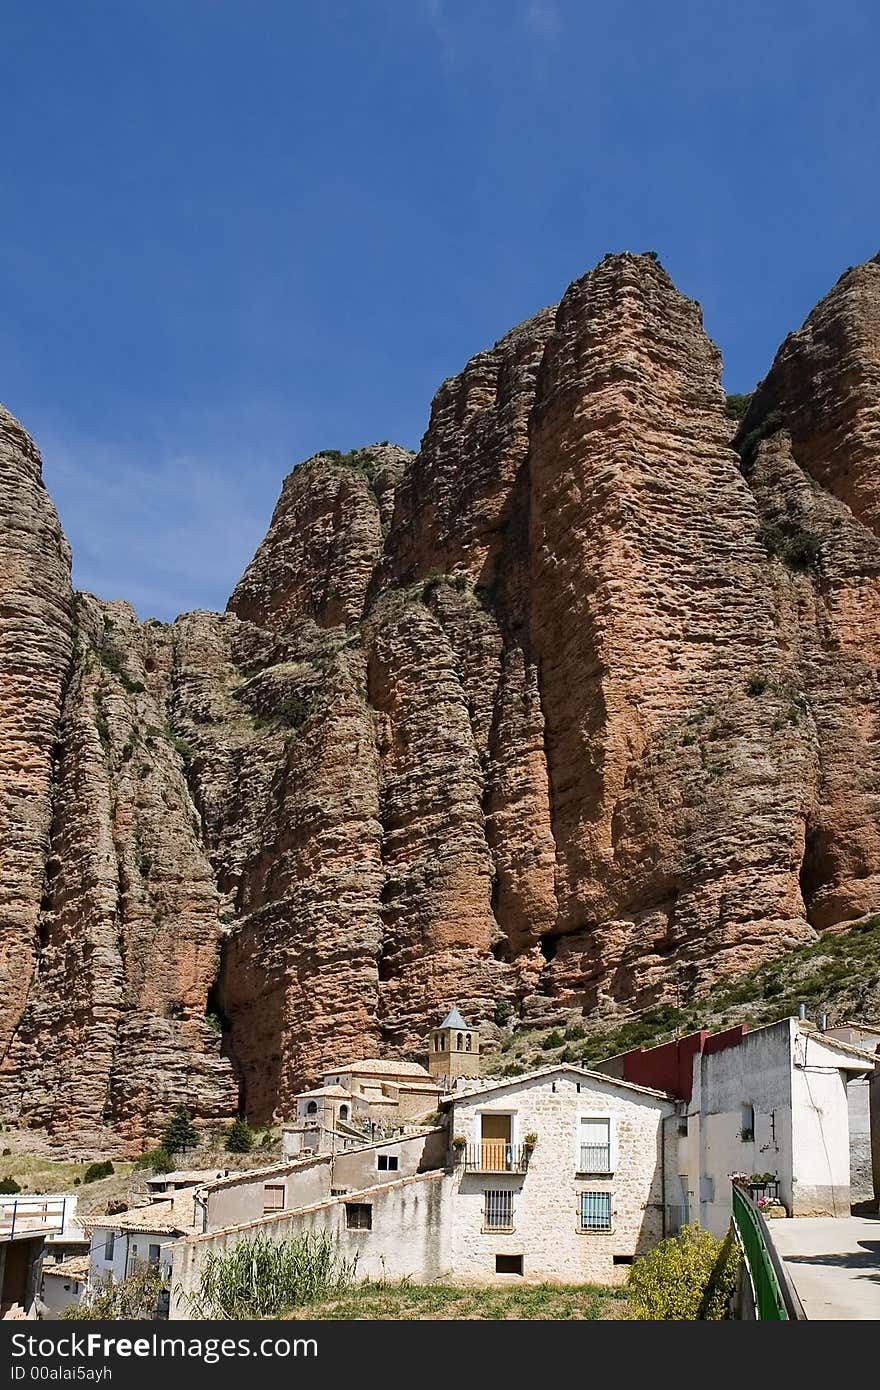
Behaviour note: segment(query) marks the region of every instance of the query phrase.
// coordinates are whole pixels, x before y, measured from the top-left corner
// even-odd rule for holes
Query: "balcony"
[[[577,1172],[583,1174],[611,1174],[611,1150],[609,1144],[580,1145]]]
[[[496,1173],[522,1173],[526,1171],[531,1153],[531,1147],[512,1145],[502,1141],[491,1140],[453,1150],[456,1160],[467,1172]]]

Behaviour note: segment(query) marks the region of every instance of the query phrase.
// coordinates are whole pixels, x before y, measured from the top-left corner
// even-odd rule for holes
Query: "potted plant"
[[[462,1157],[467,1144],[466,1138],[461,1135],[455,1135],[452,1140],[452,1147],[456,1157]]]
[[[538,1137],[536,1132],[528,1132],[523,1139],[523,1146],[528,1149],[532,1149],[535,1147]]]

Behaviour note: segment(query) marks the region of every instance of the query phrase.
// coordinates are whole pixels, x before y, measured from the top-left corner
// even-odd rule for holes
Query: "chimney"
[[[800,1003],[798,1010],[798,1016],[800,1021],[805,1021],[806,1017],[806,1003]]]
[[[824,1032],[827,1028],[827,1014],[822,1012],[820,1020],[820,1031]]]

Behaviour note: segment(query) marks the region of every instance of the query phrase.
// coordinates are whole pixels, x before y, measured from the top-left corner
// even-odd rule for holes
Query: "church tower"
[[[428,1057],[428,1070],[432,1077],[444,1079],[447,1086],[451,1086],[459,1077],[477,1077],[481,1075],[480,1052],[480,1036],[478,1031],[469,1027],[457,1008],[453,1008],[438,1027],[432,1030],[429,1038]]]

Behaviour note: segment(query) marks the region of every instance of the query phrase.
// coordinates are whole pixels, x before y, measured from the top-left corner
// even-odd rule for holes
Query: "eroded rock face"
[[[295,1091],[345,1056],[422,1051],[425,1031],[451,1003],[483,1022],[503,999],[534,1023],[577,1011],[602,1021],[685,996],[880,906],[878,707],[880,560],[876,513],[880,264],[850,270],[781,351],[732,444],[717,350],[703,332],[699,307],[681,295],[652,256],[612,256],[439,388],[419,455],[388,445],[312,458],[287,477],[267,535],[222,615],[201,612],[140,627],[127,605],[79,599],[74,623],[66,550],[30,442],[13,421],[6,434],[8,536],[0,640],[9,697],[0,709],[0,765],[27,783],[3,808],[3,947],[10,987],[0,1105],[36,1128],[136,1150],[174,1101],[187,1099],[204,1122],[234,1114],[240,1095],[253,1121],[288,1116]]]

